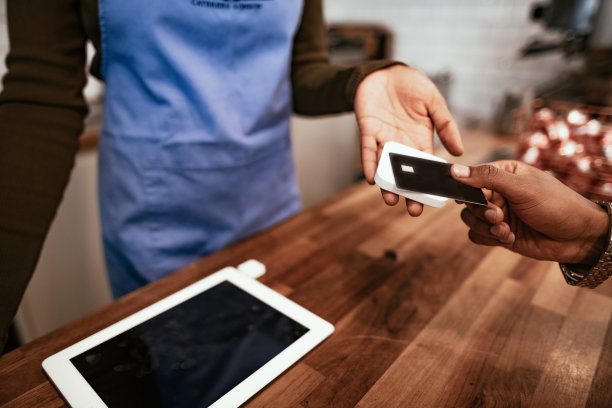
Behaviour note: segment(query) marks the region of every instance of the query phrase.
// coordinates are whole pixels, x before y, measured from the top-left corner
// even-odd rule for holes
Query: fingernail
[[[490,228],[490,232],[494,235],[500,237],[503,235],[503,231],[504,229],[501,224],[495,224]]]
[[[515,240],[515,234],[511,232],[509,235],[508,240],[507,238],[507,243],[509,244],[513,244]]]
[[[488,222],[495,223],[495,218],[496,211],[492,209],[487,209],[484,213],[484,215]]]
[[[470,176],[470,171],[469,167],[462,165],[458,164],[454,164],[452,168],[455,175],[458,177],[466,178]]]

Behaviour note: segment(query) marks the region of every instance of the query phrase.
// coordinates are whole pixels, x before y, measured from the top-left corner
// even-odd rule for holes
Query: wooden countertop
[[[567,287],[556,264],[523,258],[500,248],[478,247],[467,240],[467,229],[459,219],[460,206],[450,202],[442,209],[427,208],[421,217],[411,219],[402,205],[386,207],[377,188],[360,183],[328,201],[307,210],[275,228],[223,250],[1,357],[0,362],[0,405],[4,407],[58,407],[66,405],[41,370],[42,359],[222,267],[254,258],[266,264],[269,271],[259,280],[334,324],[336,332],[246,404],[250,407],[358,407],[527,406],[612,406],[612,280],[595,290]]]

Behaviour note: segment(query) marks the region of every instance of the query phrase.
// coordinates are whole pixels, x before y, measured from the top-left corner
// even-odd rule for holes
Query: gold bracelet
[[[596,203],[606,209],[609,219],[607,242],[608,243],[606,248],[595,265],[591,267],[580,264],[575,264],[559,263],[560,268],[567,283],[571,285],[585,287],[593,289],[599,285],[612,275],[612,203],[599,201]]]

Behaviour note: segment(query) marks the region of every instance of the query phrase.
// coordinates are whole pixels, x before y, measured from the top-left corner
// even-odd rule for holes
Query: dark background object
[[[562,52],[566,59],[580,60],[584,65],[578,69],[568,70],[562,75],[536,87],[535,97],[545,101],[565,101],[583,105],[608,106],[612,103],[612,44],[609,38],[609,30],[604,29],[610,24],[610,3],[599,0],[554,0],[549,2],[536,4],[532,9],[530,18],[541,23],[549,32],[562,34],[556,39],[551,40],[549,35],[534,38],[520,50],[520,58],[533,57],[541,54],[553,52]]]
[[[521,53],[523,57],[552,51],[561,50],[567,56],[584,53],[588,49],[589,39],[594,30],[595,18],[600,6],[600,0],[554,0],[548,3],[536,3],[531,10],[531,19],[540,22],[546,27],[551,30],[562,32],[564,36],[559,40],[553,41],[535,38],[522,49]]]
[[[393,37],[391,31],[384,26],[364,24],[365,25],[353,24],[337,24],[329,26],[327,35],[328,47],[331,61],[335,63],[346,64],[354,64],[369,60],[384,59],[391,58],[392,43]]]
[[[533,6],[532,13],[532,19],[536,21],[541,20],[549,28],[564,30],[570,30],[576,33],[587,34],[593,32],[594,17],[599,7],[600,0],[554,0],[548,4],[542,3],[537,3]]]

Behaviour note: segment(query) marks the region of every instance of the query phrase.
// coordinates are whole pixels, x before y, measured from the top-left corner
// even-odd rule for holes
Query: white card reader
[[[447,161],[441,158],[431,154],[423,152],[396,142],[387,142],[384,146],[375,176],[375,183],[382,189],[421,203],[429,206],[438,208],[444,206],[448,199],[445,197],[400,189],[396,187],[395,180],[390,160],[389,153],[394,153],[447,163]],[[409,171],[408,168],[403,171]]]

